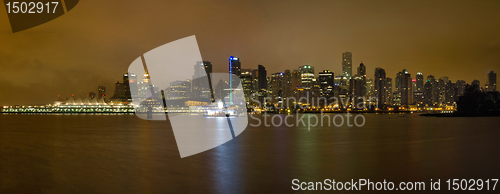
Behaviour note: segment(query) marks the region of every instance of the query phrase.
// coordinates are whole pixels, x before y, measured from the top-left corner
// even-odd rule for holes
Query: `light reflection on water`
[[[170,127],[165,122],[140,120],[133,115],[0,115],[0,193],[144,193],[191,192],[291,192],[291,180],[295,178],[305,181],[322,181],[327,178],[342,181],[364,178],[376,181],[427,181],[431,179],[464,178],[498,178],[500,174],[498,170],[499,156],[500,121],[497,117],[485,118],[438,118],[409,115],[366,114],[366,125],[362,127],[313,127],[309,132],[305,126],[291,127],[286,126],[249,128],[234,139],[220,146],[205,152],[181,159]]]

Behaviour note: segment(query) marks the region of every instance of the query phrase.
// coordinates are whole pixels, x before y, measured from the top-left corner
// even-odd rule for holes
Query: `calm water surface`
[[[500,118],[440,118],[393,114],[365,114],[366,124],[362,127],[314,127],[309,131],[304,127],[249,127],[238,137],[214,149],[182,159],[179,155],[172,130],[167,122],[142,120],[133,115],[0,115],[0,193],[124,193],[211,192],[239,193],[246,192],[291,192],[292,178],[304,181],[322,181],[327,178],[342,181],[364,178],[374,181],[426,181],[441,178],[444,187],[443,179],[453,178],[482,179],[500,178]]]

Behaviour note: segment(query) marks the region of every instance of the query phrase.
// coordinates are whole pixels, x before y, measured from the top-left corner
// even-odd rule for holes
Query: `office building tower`
[[[328,70],[323,70],[323,71],[319,73],[318,81],[319,80],[320,95],[326,97],[333,96],[334,78],[334,73]]]
[[[463,95],[465,91],[466,82],[463,80],[457,80],[456,85],[457,90],[456,95],[458,97]]]
[[[427,105],[428,106],[432,106],[434,105],[433,98],[433,89],[432,91],[433,83],[430,81],[428,79],[424,85],[424,99],[423,104]]]
[[[230,73],[235,75],[238,76],[241,74],[241,63],[239,58],[231,56],[229,59],[229,66],[230,64],[229,69]]]
[[[450,81],[447,81],[449,82],[445,84],[445,103],[448,105],[452,105],[455,101],[455,97],[454,99],[455,93],[456,84],[455,84]]]
[[[397,73],[395,81],[395,91],[396,95],[400,98],[400,103],[399,101],[398,105],[406,106],[412,104],[413,100],[413,94],[412,89],[413,89],[411,76],[406,69],[401,70],[403,71]]]
[[[269,94],[272,99],[272,103],[275,105],[280,102],[282,101],[282,97],[283,87],[282,88],[283,80],[283,73],[279,72],[281,73],[277,73],[271,74],[270,81],[270,82]]]
[[[392,82],[392,78],[387,77],[385,80],[385,104],[389,105],[393,105],[393,101],[392,84],[393,86]]]
[[[359,91],[361,95],[361,96],[365,96],[366,92],[366,66],[361,62],[359,67],[358,68],[358,74],[357,74],[360,78],[359,82],[360,82],[362,89],[363,90]]]
[[[213,100],[213,95],[211,89],[211,80],[212,66],[211,62],[207,61],[199,61],[194,67],[194,74],[192,78],[192,83],[191,92],[193,96],[194,99],[209,99]]]
[[[113,96],[109,100],[113,103],[127,103],[132,102],[132,100],[129,83],[128,73],[127,73],[123,75],[123,82],[120,83],[118,80],[115,84],[115,88]]]
[[[342,54],[342,68],[343,74],[341,75],[348,78],[346,79],[350,79],[352,76],[352,53],[346,51],[346,52]]]
[[[267,85],[267,72],[264,66],[262,65],[258,65],[258,76],[259,92],[266,91],[268,86]]]
[[[477,85],[479,89],[480,85],[480,81],[478,80],[473,80],[471,84],[472,85]]]
[[[496,73],[494,71],[490,71],[488,74],[488,82],[486,86],[486,90],[489,91],[497,91],[496,87],[497,77]]]
[[[251,98],[254,91],[253,81],[254,79],[252,73],[255,72],[251,69],[242,69],[241,72],[240,78],[245,98],[245,101],[249,104],[253,101],[249,99]]]
[[[283,94],[283,98],[285,98],[292,97],[293,95],[292,82],[293,84],[292,75],[291,71],[287,69],[285,71],[283,75],[283,82],[282,86]]]
[[[415,102],[418,104],[423,104],[424,98],[424,78],[422,73],[418,72],[416,76],[416,80],[415,84],[416,86],[414,90],[414,94]]]
[[[385,92],[386,94],[385,88],[386,74],[385,69],[381,68],[377,68],[375,69],[374,86],[375,96],[377,99],[377,106],[378,108],[382,108],[382,107],[385,102]]]
[[[305,88],[306,90],[314,88],[313,87],[313,79],[315,78],[314,75],[314,67],[313,67],[309,65],[304,65],[299,67],[299,71],[301,79],[301,86]]]

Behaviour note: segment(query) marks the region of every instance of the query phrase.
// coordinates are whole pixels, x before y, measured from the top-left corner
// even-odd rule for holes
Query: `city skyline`
[[[314,66],[317,72],[328,69],[337,75],[341,70],[342,52],[352,51],[353,74],[361,61],[367,66],[366,72],[373,72],[377,66],[384,68],[391,77],[404,68],[413,73],[421,72],[425,75],[447,76],[454,81],[460,79],[469,82],[477,78],[482,84],[487,82],[486,74],[490,71],[500,72],[499,57],[500,38],[497,34],[500,24],[497,8],[500,2],[492,1],[465,2],[461,1],[442,1],[428,6],[428,2],[373,2],[369,1],[347,2],[237,2],[223,1],[207,3],[180,2],[174,5],[163,2],[138,7],[129,3],[100,2],[100,8],[92,7],[92,15],[87,12],[93,2],[80,3],[78,9],[58,19],[12,35],[6,14],[0,13],[1,50],[0,59],[0,104],[19,104],[32,103],[39,104],[51,101],[58,95],[64,96],[72,94],[82,96],[100,85],[111,89],[116,76],[126,71],[128,65],[137,56],[155,47],[193,34],[197,36],[203,60],[212,61],[215,72],[227,72],[227,56],[237,56],[241,58],[242,68],[253,68],[259,64],[264,65],[269,74],[295,68],[302,65]],[[139,20],[133,13],[148,13],[140,18],[151,20]],[[155,18],[169,18],[176,14],[176,20],[158,20]],[[368,78],[373,78],[371,73],[367,73]],[[110,9],[115,6],[120,9]],[[189,13],[180,10],[190,10]]]

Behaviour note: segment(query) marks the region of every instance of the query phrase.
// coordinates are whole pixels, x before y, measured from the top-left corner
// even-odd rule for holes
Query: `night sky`
[[[54,20],[36,27],[12,34],[5,9],[0,9],[0,105],[29,104],[47,104],[57,100],[57,94],[64,98],[72,95],[85,97],[91,90],[97,93],[97,85],[107,86],[108,98],[113,94],[113,85],[127,70],[132,61],[144,53],[166,43],[192,35],[196,35],[203,59],[213,62],[215,72],[227,72],[228,56],[240,57],[243,69],[256,68],[259,63],[266,67],[268,74],[296,68],[306,64],[314,66],[316,73],[324,69],[332,70],[336,75],[341,73],[341,52],[349,51],[353,53],[353,74],[361,61],[367,66],[368,77],[372,78],[376,67],[385,68],[388,76],[394,79],[397,72],[406,68],[414,78],[417,72],[422,72],[426,78],[430,73],[437,78],[447,76],[454,82],[460,78],[468,83],[475,79],[480,80],[483,88],[489,71],[500,72],[500,0],[484,1],[399,1],[288,1],[184,1],[121,1],[82,0],[73,10]]]

